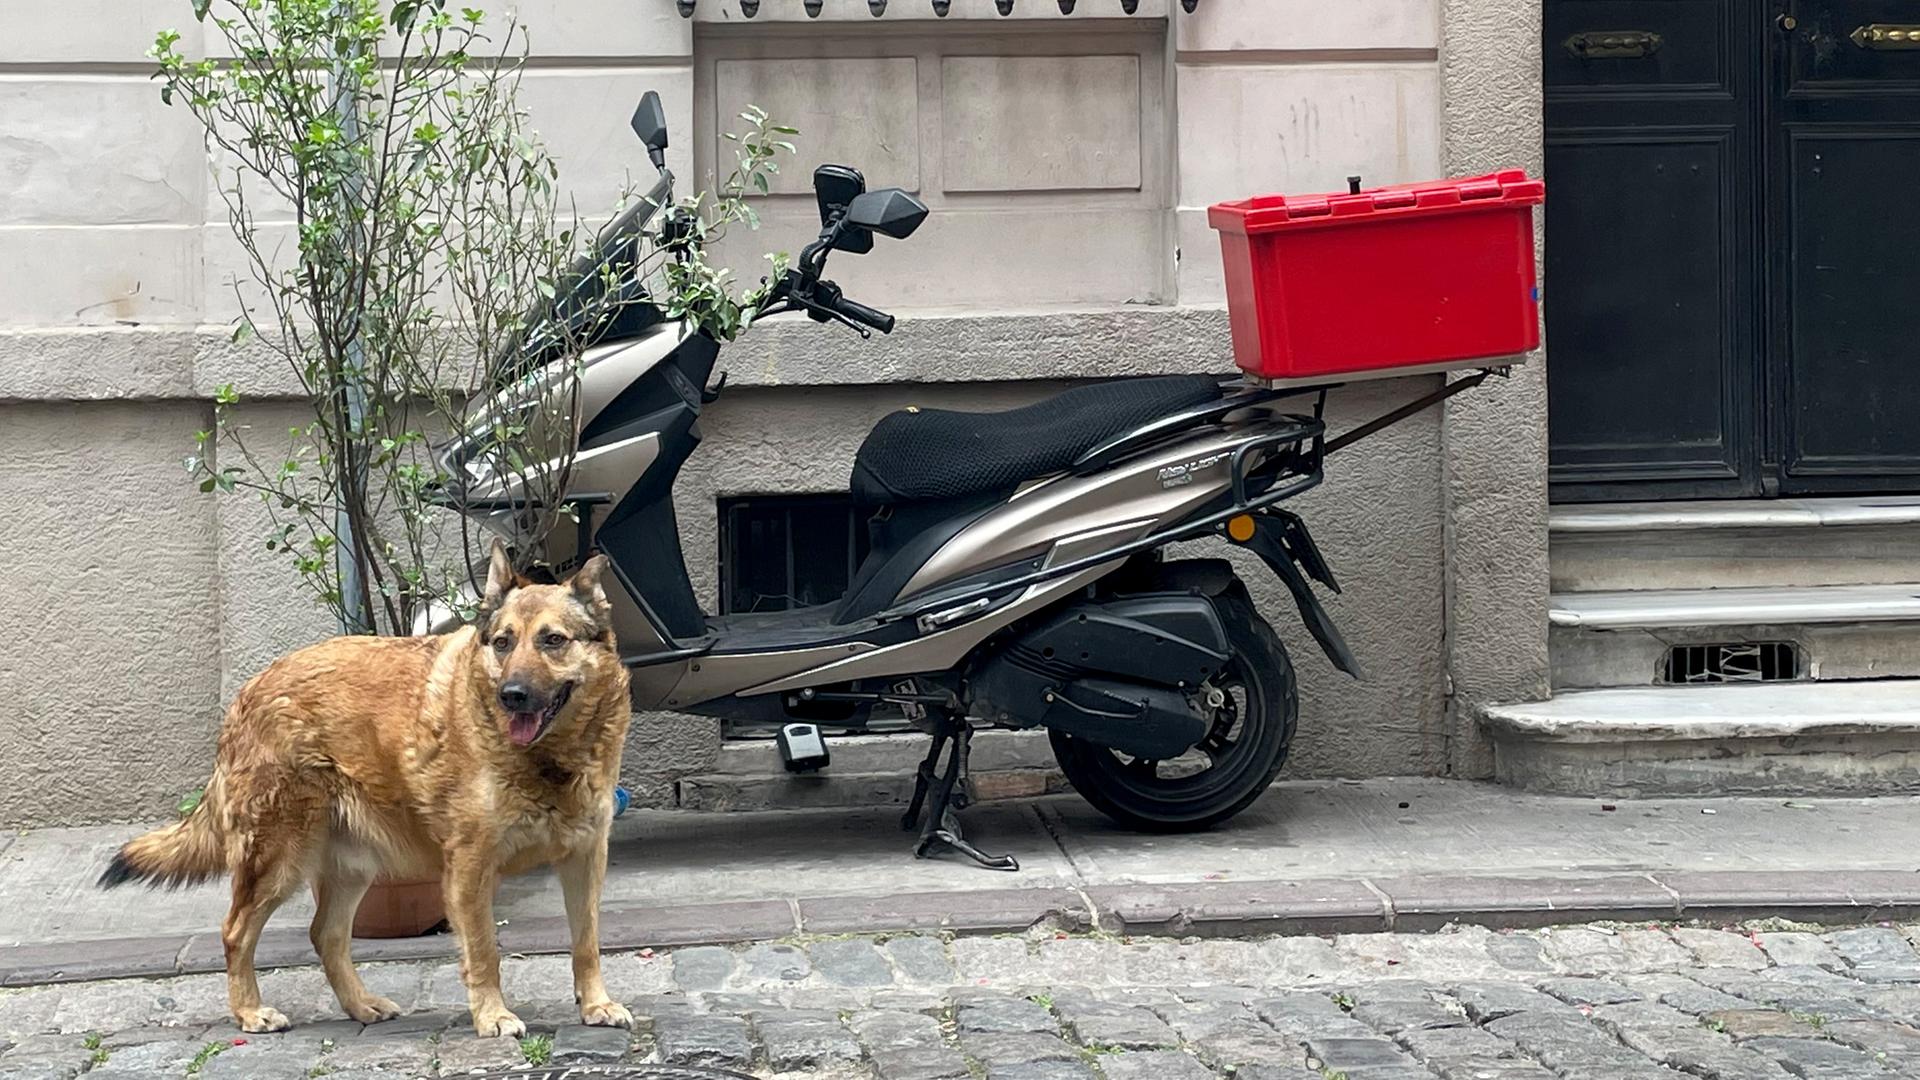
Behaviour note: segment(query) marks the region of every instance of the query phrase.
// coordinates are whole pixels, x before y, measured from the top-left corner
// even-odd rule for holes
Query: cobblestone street
[[[1015,937],[850,937],[608,955],[609,984],[638,1016],[633,1033],[571,1024],[568,960],[558,955],[510,959],[505,986],[536,1034],[524,1041],[474,1039],[454,964],[369,964],[367,983],[409,1010],[401,1019],[369,1027],[342,1020],[317,969],[268,972],[264,992],[299,1025],[283,1035],[238,1036],[225,1017],[220,976],[72,983],[0,994],[0,1078],[72,1078],[358,1078],[448,1076],[531,1063],[661,1062],[720,1067],[761,1075],[914,1080],[1197,1080],[1228,1075],[1245,1080],[1650,1080],[1688,1075],[1713,1080],[1827,1080],[1920,1075],[1920,928],[1878,925],[1832,930],[1759,925],[1728,930],[1639,925],[1495,932],[1471,926],[1437,933],[1176,941],[1051,932]]]

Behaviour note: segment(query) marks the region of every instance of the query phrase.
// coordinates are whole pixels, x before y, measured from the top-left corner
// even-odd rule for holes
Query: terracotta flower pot
[[[355,914],[351,933],[357,938],[395,938],[421,935],[439,925],[446,915],[440,879],[400,881],[378,880],[369,890]]]

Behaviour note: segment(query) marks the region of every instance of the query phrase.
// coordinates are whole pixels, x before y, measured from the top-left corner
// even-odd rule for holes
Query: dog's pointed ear
[[[505,546],[498,538],[492,542],[488,574],[481,606],[483,618],[499,608],[509,592],[522,583],[515,571]]]
[[[586,604],[595,617],[601,617],[613,606],[607,602],[607,587],[603,581],[607,574],[607,555],[594,555],[566,581],[566,585],[574,591],[574,598]]]

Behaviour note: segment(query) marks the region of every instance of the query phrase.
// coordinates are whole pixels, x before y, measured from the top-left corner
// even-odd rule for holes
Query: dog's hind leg
[[[371,993],[357,974],[351,956],[351,931],[355,914],[378,870],[370,855],[362,856],[335,843],[313,884],[316,911],[310,927],[310,939],[331,987],[344,1011],[355,1020],[369,1024],[392,1019],[402,1011],[393,1001]]]
[[[237,860],[232,872],[232,902],[221,932],[226,961],[230,1010],[241,1029],[252,1034],[284,1030],[291,1026],[287,1017],[274,1008],[262,1004],[254,963],[256,945],[267,919],[300,882],[300,870],[293,858],[268,859],[256,846]]]

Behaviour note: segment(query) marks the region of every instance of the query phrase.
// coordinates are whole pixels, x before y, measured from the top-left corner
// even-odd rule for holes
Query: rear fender
[[[1360,677],[1356,661],[1349,646],[1320,603],[1309,582],[1309,576],[1339,593],[1331,571],[1309,534],[1303,520],[1290,512],[1271,510],[1254,516],[1255,528],[1253,536],[1242,545],[1257,554],[1284,583],[1298,606],[1303,623],[1336,668],[1356,678]]]

